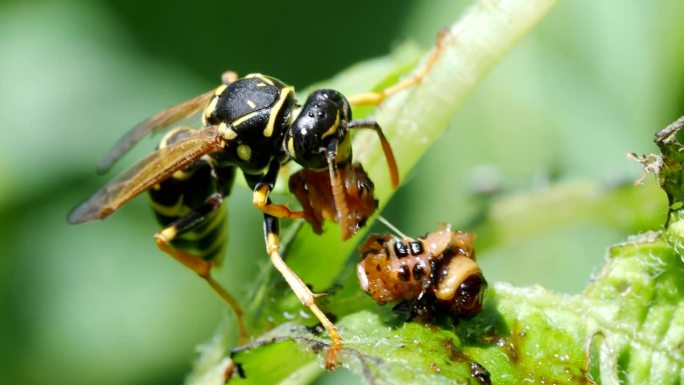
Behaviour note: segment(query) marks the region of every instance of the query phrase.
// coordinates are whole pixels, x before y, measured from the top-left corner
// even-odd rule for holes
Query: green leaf
[[[483,376],[484,370],[460,352],[457,337],[454,333],[415,323],[397,323],[392,314],[379,314],[374,311],[362,311],[344,318],[337,326],[352,336],[345,341],[345,347],[340,356],[344,366],[363,377],[366,382],[376,384],[452,384],[454,379],[471,379],[467,382],[478,383],[476,376]],[[250,361],[249,355],[272,350],[274,345],[288,344],[294,341],[302,350],[319,352],[328,346],[325,340],[312,334],[306,329],[286,324],[254,343],[256,347],[242,353],[238,353],[234,358],[239,361]],[[235,380],[239,384],[243,381]]]
[[[664,237],[654,231],[635,237],[609,249],[605,268],[581,294],[572,296],[552,292],[541,287],[520,288],[504,283],[496,283],[488,294],[486,308],[473,319],[461,322],[455,327],[444,321],[435,326],[401,322],[392,314],[377,308],[359,311],[344,317],[337,324],[345,338],[345,348],[340,357],[344,366],[365,378],[367,383],[426,383],[478,383],[486,375],[474,376],[485,367],[495,384],[544,383],[567,384],[595,383],[680,384],[684,361],[682,349],[684,342],[684,272],[683,255],[675,252],[674,246],[684,238],[684,232],[669,230]],[[257,341],[248,354],[253,354],[286,341],[294,341],[307,351],[321,352],[327,345],[327,339],[302,328],[286,324]],[[271,370],[271,360],[262,361],[258,372]],[[240,362],[252,362],[245,351],[234,357]],[[684,222],[678,222],[670,229],[680,229]]]

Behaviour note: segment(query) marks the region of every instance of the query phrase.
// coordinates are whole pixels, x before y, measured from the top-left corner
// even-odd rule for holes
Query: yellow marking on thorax
[[[214,112],[219,98],[218,96],[214,96],[210,101],[210,102],[207,106],[204,111],[204,116],[205,118],[209,118]]]
[[[215,91],[214,94],[216,96],[218,96],[223,93],[228,86],[228,84],[223,84],[219,86],[218,86]]]
[[[336,117],[335,121],[328,130],[325,131],[321,137],[321,139],[327,138],[326,137],[334,134],[339,126],[340,122],[340,118],[339,109],[336,113]]]
[[[245,161],[249,161],[251,157],[251,149],[248,145],[242,144],[238,145],[238,146],[236,150],[238,157]]]
[[[224,140],[229,141],[233,140],[237,137],[237,133],[232,129],[232,126],[228,126],[225,122],[221,122],[219,125],[219,133]]]
[[[249,75],[245,76],[245,78],[257,78],[268,84],[272,86],[274,85],[273,81],[262,74],[258,73],[247,74]]]
[[[259,114],[261,110],[257,110],[249,113],[235,120],[232,124],[232,125],[236,127],[241,124]]]
[[[255,107],[256,109],[256,104],[251,100],[247,100],[246,102],[250,108],[254,109]]]
[[[276,118],[289,94],[294,92],[294,87],[289,86],[282,89],[278,100],[275,105],[271,109],[270,114],[267,125],[262,134],[266,137],[271,137],[273,133]]]

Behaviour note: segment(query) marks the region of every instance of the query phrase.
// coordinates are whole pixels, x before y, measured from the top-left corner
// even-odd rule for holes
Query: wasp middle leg
[[[245,175],[248,185],[253,188],[255,197],[263,201],[262,205],[254,205],[265,211],[263,225],[267,253],[271,262],[280,273],[303,305],[307,307],[316,317],[329,335],[331,342],[326,359],[326,368],[330,370],[335,368],[337,360],[337,353],[342,349],[342,339],[332,321],[323,313],[315,302],[315,298],[325,295],[313,293],[301,279],[285,262],[280,254],[279,218],[268,213],[269,208],[282,207],[290,213],[294,213],[298,216],[288,216],[282,215],[278,217],[300,218],[303,212],[293,212],[283,205],[273,204],[267,194],[259,196],[270,191],[274,185],[277,175],[277,167],[281,166],[273,161],[265,175]],[[277,211],[278,214],[282,214],[286,211]],[[262,186],[268,186],[268,191]]]
[[[280,162],[275,158],[270,164],[266,173],[263,177],[259,175],[251,175],[245,174],[245,178],[253,190],[253,205],[266,214],[279,218],[299,219],[305,217],[305,211],[293,211],[285,205],[281,204],[272,203],[269,197],[270,193],[273,189],[278,176],[278,172],[281,166]]]

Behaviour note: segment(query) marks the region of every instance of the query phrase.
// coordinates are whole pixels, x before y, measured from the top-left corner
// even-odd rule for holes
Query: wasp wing
[[[107,172],[112,166],[117,161],[126,153],[138,142],[150,133],[161,130],[178,121],[189,117],[200,111],[204,108],[214,95],[214,89],[196,97],[161,111],[149,119],[141,123],[132,129],[120,139],[100,161],[97,167],[97,173],[100,174]]]
[[[152,153],[143,159],[137,164],[107,184],[88,199],[73,209],[68,216],[68,223],[75,224],[97,219],[103,219],[134,197],[167,178],[175,172],[189,166],[204,155],[222,150],[225,144],[219,133],[218,126],[210,126],[182,140],[171,144]]]

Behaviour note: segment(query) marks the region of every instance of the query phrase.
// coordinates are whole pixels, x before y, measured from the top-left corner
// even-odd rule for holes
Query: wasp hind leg
[[[266,214],[264,217],[264,229],[267,252],[272,263],[284,278],[302,304],[307,307],[317,318],[328,334],[331,342],[327,352],[325,364],[328,370],[333,370],[337,364],[337,355],[342,348],[342,339],[337,329],[330,319],[322,312],[315,302],[315,298],[325,295],[313,293],[309,288],[294,271],[290,269],[280,255],[279,224],[277,218]]]
[[[241,307],[235,298],[220,284],[211,276],[212,261],[201,258],[181,249],[172,246],[171,243],[177,236],[194,228],[201,223],[213,212],[220,207],[223,200],[221,194],[213,194],[200,209],[191,212],[155,234],[155,240],[159,248],[167,254],[197,274],[208,283],[213,290],[229,305],[235,314],[238,324],[240,339],[240,343],[244,344],[248,342],[248,332],[244,320],[244,313]]]
[[[352,96],[347,99],[352,106],[373,105],[377,105],[393,94],[410,87],[422,81],[424,77],[428,74],[441,54],[444,44],[448,35],[448,30],[441,30],[438,35],[435,48],[422,67],[418,69],[415,73],[399,82],[383,90],[375,92],[368,92]]]

